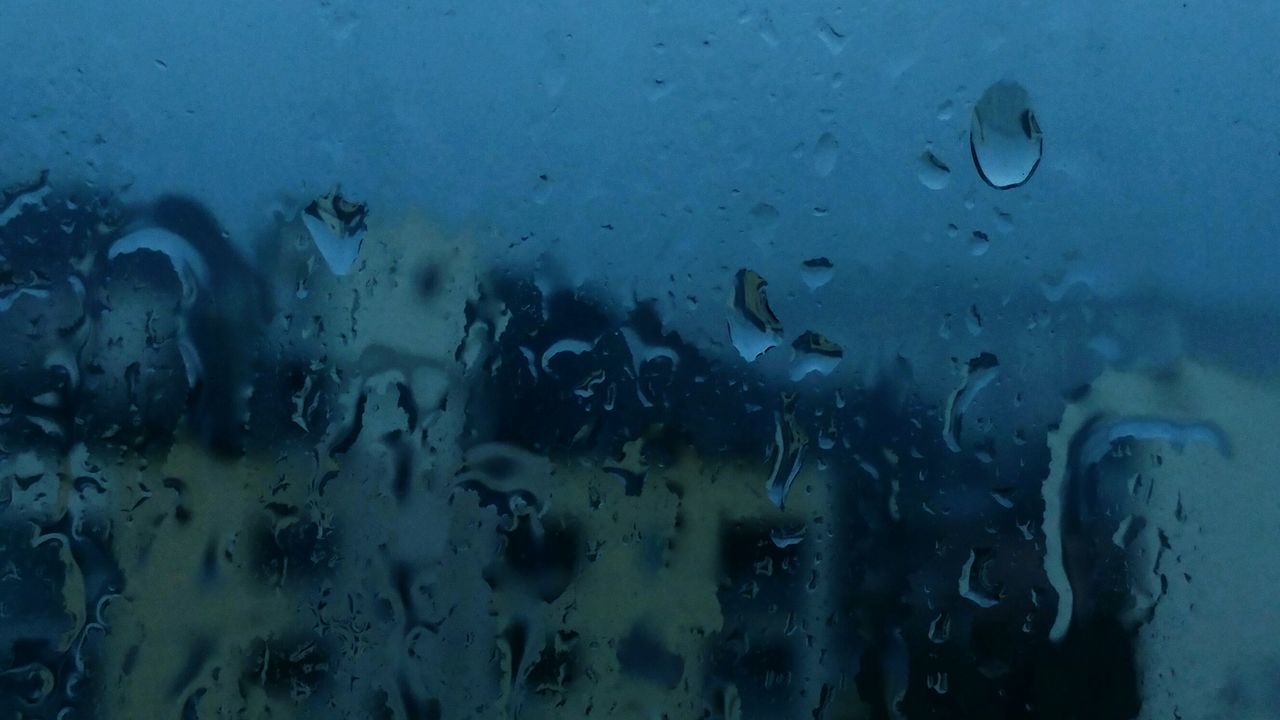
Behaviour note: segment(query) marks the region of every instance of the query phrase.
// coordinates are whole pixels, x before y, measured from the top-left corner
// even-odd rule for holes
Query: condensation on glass
[[[15,9],[0,34],[11,54],[0,130],[0,608],[0,718],[618,718],[718,719],[1270,717],[1280,705],[1280,621],[1271,602],[1280,580],[1280,452],[1274,186],[1280,88],[1251,76],[1277,61],[1276,13],[1223,6],[1148,9],[748,5],[718,8],[674,4],[385,7],[294,0],[265,8],[186,5],[154,7]]]

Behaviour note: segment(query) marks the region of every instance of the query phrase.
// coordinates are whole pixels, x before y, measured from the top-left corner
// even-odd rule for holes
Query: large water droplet
[[[1041,129],[1030,106],[1029,94],[1021,85],[1010,81],[1001,81],[989,87],[975,106],[972,114],[970,144],[975,166],[983,180],[996,189],[1010,189],[1021,185],[1028,181],[1038,166],[1043,152],[1043,139]]]
[[[767,281],[756,272],[748,269],[741,269],[737,274],[734,293],[730,301],[731,310],[728,325],[731,341],[742,357],[750,363],[780,342],[784,327],[769,305],[765,289]]]

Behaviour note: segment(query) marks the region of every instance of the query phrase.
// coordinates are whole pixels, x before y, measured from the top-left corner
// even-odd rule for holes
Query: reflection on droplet
[[[812,290],[819,288],[827,284],[834,277],[834,268],[832,263],[827,257],[818,257],[806,260],[802,264],[801,277],[805,284]]]
[[[831,174],[836,164],[839,144],[835,137],[830,132],[824,132],[819,138],[815,146],[813,156],[814,172],[821,177],[825,177]]]
[[[949,184],[951,171],[949,167],[931,152],[926,150],[921,156],[918,176],[922,184],[930,190],[941,190]]]
[[[742,269],[737,273],[734,293],[730,300],[730,314],[728,324],[731,341],[742,357],[750,363],[768,350],[776,346],[781,340],[783,329],[782,323],[769,306],[765,289],[768,281],[751,269]]]
[[[996,189],[1008,189],[1020,186],[1029,180],[1038,166],[1043,152],[1043,135],[1030,104],[1028,93],[1021,85],[1010,81],[1001,81],[988,88],[974,108],[971,122],[970,145],[975,166],[983,180]]]

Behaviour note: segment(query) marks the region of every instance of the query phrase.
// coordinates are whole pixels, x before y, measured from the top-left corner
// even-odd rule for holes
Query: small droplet
[[[843,51],[848,37],[834,28],[827,20],[819,18],[816,31],[820,39],[832,55],[838,55]]]
[[[971,123],[970,144],[973,160],[978,173],[987,184],[998,189],[1010,189],[1020,186],[1029,180],[1039,165],[1043,150],[1043,134],[1032,110],[1028,93],[1021,85],[1010,81],[1001,81],[988,88],[974,108]]]
[[[937,119],[944,122],[951,120],[954,115],[954,104],[951,100],[947,100],[940,104],[937,110]]]
[[[944,415],[944,426],[942,431],[945,443],[952,452],[960,452],[963,417],[980,392],[994,381],[1000,374],[998,357],[993,354],[984,352],[968,361],[966,366],[964,379],[948,399]]]
[[[751,223],[751,237],[754,243],[762,249],[766,248],[772,241],[779,221],[779,211],[773,206],[767,203],[759,202],[753,206],[749,212]]]
[[[939,612],[937,616],[931,621],[928,631],[928,636],[931,642],[938,644],[943,644],[949,639],[951,622],[950,616],[945,610]]]
[[[774,528],[770,534],[771,540],[776,547],[782,549],[799,544],[805,537],[807,528],[802,525],[794,529]]]
[[[538,205],[542,205],[546,203],[551,195],[553,187],[553,181],[546,173],[539,175],[534,185],[532,196],[533,201]]]
[[[813,158],[814,171],[818,176],[823,177],[829,176],[836,166],[839,144],[835,137],[830,132],[824,132],[818,139],[814,149]]]
[[[815,290],[830,282],[834,275],[834,268],[832,262],[824,256],[806,260],[802,263],[801,278],[811,290]]]
[[[997,231],[1003,234],[1009,234],[1013,232],[1014,226],[1012,215],[997,208],[995,211],[995,223]]]
[[[990,242],[989,236],[985,232],[974,230],[970,237],[969,244],[970,254],[976,257],[984,255],[989,250]]]
[[[767,10],[762,12],[757,27],[757,31],[766,44],[771,47],[777,47],[779,43],[777,31]]]
[[[975,549],[971,550],[969,556],[962,568],[959,580],[959,594],[966,599],[983,608],[990,608],[997,605],[1000,601],[983,588],[983,577],[987,559],[990,553],[988,549]]]
[[[668,81],[660,78],[655,78],[648,83],[648,90],[647,97],[652,102],[656,102],[666,97],[671,94],[675,87],[674,83]]]
[[[930,151],[925,151],[921,157],[918,176],[922,184],[930,190],[941,190],[949,184],[951,172],[949,167]]]
[[[983,320],[976,304],[972,304],[969,309],[969,312],[966,318],[966,325],[971,335],[976,337],[983,331]]]
[[[48,171],[44,170],[36,179],[4,188],[0,193],[0,227],[4,227],[9,222],[20,215],[29,207],[37,207],[52,190],[48,180]]]
[[[167,70],[168,66],[166,62],[162,60],[157,58],[154,62],[157,68],[161,70]]]

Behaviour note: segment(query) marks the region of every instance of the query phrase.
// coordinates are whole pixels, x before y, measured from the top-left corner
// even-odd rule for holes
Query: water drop
[[[775,528],[771,530],[770,535],[771,540],[776,547],[782,549],[801,543],[805,537],[807,528],[802,525],[795,529]]]
[[[591,341],[573,338],[563,338],[554,342],[543,351],[539,364],[541,369],[545,373],[553,373],[551,363],[558,355],[581,355],[589,353],[595,348],[596,340]]]
[[[1012,215],[997,208],[995,211],[996,218],[995,223],[997,231],[1003,234],[1008,234],[1012,233],[1014,226]]]
[[[920,166],[918,172],[918,176],[922,184],[930,190],[941,190],[949,184],[951,172],[948,166],[930,151],[925,151],[920,158]]]
[[[991,608],[998,604],[998,600],[982,588],[982,577],[986,562],[978,556],[979,550],[973,549],[962,568],[959,580],[959,594],[982,608]],[[989,550],[981,550],[984,556],[989,554]]]
[[[762,249],[766,248],[772,240],[779,221],[779,211],[773,206],[767,203],[759,202],[750,209],[749,214],[751,221],[751,237],[753,242]]]
[[[999,374],[999,362],[995,355],[984,352],[967,362],[965,378],[949,398],[945,412],[943,434],[945,443],[952,452],[960,452],[961,426],[964,414],[973,402],[979,392],[992,382]]]
[[[968,315],[966,317],[966,325],[971,335],[975,337],[981,333],[983,328],[983,322],[982,317],[976,304],[970,306]]]
[[[813,291],[829,283],[835,274],[833,264],[827,257],[819,257],[806,260],[802,263],[801,276],[804,283]]]
[[[367,231],[368,208],[365,204],[350,201],[342,197],[338,188],[311,202],[304,210],[302,220],[325,261],[335,275],[344,275],[350,272],[354,264]]]
[[[807,439],[794,415],[794,399],[784,398],[782,411],[775,413],[775,431],[774,446],[772,450],[773,466],[766,488],[769,499],[780,509],[784,507],[785,499],[801,468]]]
[[[843,357],[843,351],[841,347],[820,334],[807,330],[792,343],[793,357],[790,377],[794,381],[799,381],[811,373],[829,375],[838,365]]]
[[[567,82],[567,76],[563,70],[559,66],[546,68],[542,75],[542,86],[548,97],[555,98],[561,94]]]
[[[5,188],[0,194],[0,228],[4,226],[24,212],[29,207],[37,206],[51,192],[52,188],[48,181],[48,170],[41,172],[38,178],[31,181]]]
[[[951,622],[950,616],[945,610],[939,612],[937,616],[931,621],[928,631],[928,636],[930,641],[936,644],[944,644],[949,638],[950,634]]]
[[[647,83],[647,97],[652,102],[656,102],[670,95],[675,86],[673,82],[660,78],[655,78]]]
[[[762,12],[757,25],[757,31],[762,40],[770,47],[777,47],[779,44],[779,38],[773,22],[767,10]]]
[[[1030,106],[1029,93],[1020,85],[1010,81],[1001,81],[988,88],[974,108],[971,122],[970,145],[974,164],[983,180],[996,189],[1009,189],[1020,186],[1029,180],[1040,163],[1043,150],[1043,138],[1041,129]]]
[[[830,132],[824,132],[819,138],[814,148],[813,158],[814,172],[821,177],[825,177],[831,174],[835,167],[837,159],[839,144],[835,137]]]
[[[816,28],[817,35],[832,55],[837,55],[842,52],[847,42],[847,36],[834,28],[829,22],[824,19],[819,19]]]
[[[989,236],[984,232],[976,230],[971,233],[969,241],[969,246],[970,254],[976,257],[984,255],[989,250],[990,242]]]
[[[731,341],[742,357],[750,363],[780,342],[783,331],[782,323],[769,306],[765,288],[768,282],[756,272],[748,269],[742,269],[737,273],[734,293],[730,300],[730,314],[728,324]]]
[[[550,197],[553,187],[553,182],[547,173],[539,174],[537,181],[535,182],[532,194],[533,200],[536,204],[541,205],[545,204]]]

